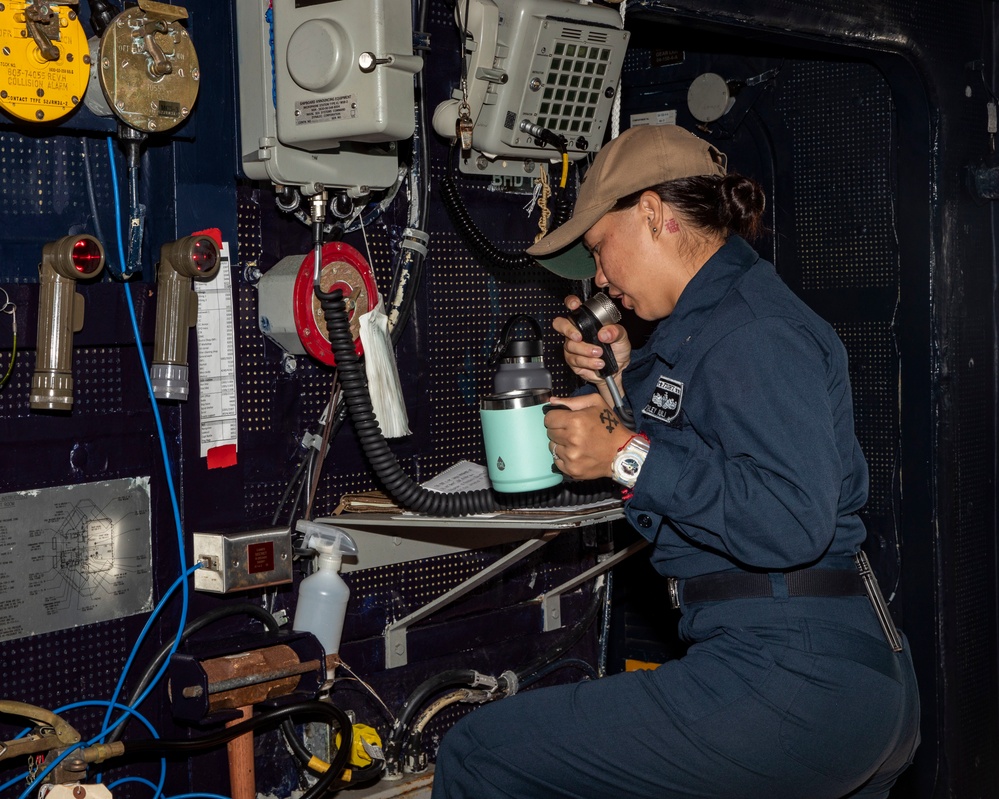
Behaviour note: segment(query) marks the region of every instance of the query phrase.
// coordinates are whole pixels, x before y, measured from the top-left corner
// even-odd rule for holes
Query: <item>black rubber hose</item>
[[[519,684],[519,689],[523,689],[554,672],[562,669],[575,667],[592,679],[598,679],[598,675],[595,668],[588,662],[580,658],[563,658],[547,665]]]
[[[471,669],[452,669],[434,675],[418,685],[406,700],[387,739],[385,749],[386,769],[390,776],[396,776],[401,773],[401,765],[403,737],[407,734],[409,723],[414,715],[429,697],[445,688],[453,686],[470,686],[476,678],[476,671]]]
[[[476,678],[477,672],[472,669],[451,669],[432,676],[419,685],[408,697],[398,715],[393,731],[405,729],[415,714],[430,696],[448,687],[455,686],[471,686]]]
[[[341,745],[333,759],[327,772],[302,795],[301,799],[319,799],[331,790],[347,764],[351,752],[353,731],[352,724],[344,711],[329,703],[313,701],[290,704],[267,711],[209,736],[191,740],[168,740],[156,739],[125,742],[125,755],[151,755],[155,757],[176,756],[190,757],[215,749],[244,734],[293,716],[316,716],[324,718],[337,726],[341,734]]]
[[[291,495],[292,491],[300,487],[300,483],[306,470],[310,453],[305,452],[295,470],[291,479],[288,483],[271,519],[271,526],[277,526],[281,512]]]
[[[470,686],[475,678],[475,670],[450,670],[431,677],[419,685],[406,701],[390,734],[386,747],[386,766],[390,773],[397,770],[404,754],[415,760],[419,758],[422,745],[422,734],[409,734],[409,724],[416,711],[434,694],[447,687],[456,685]],[[585,661],[575,658],[559,659],[576,644],[595,620],[602,605],[602,589],[594,592],[591,602],[583,616],[560,638],[558,642],[516,673],[518,690],[532,684],[558,669],[570,666],[578,666],[594,679],[598,676],[592,666]],[[497,686],[501,695],[510,689],[502,675]]]
[[[363,450],[377,476],[393,498],[407,508],[435,515],[461,515],[490,512],[498,507],[490,491],[464,492],[448,495],[423,489],[404,473],[381,433],[369,396],[364,371],[355,352],[353,339],[348,324],[346,307],[340,290],[328,293],[316,290],[323,309],[329,338],[336,362],[343,394]]]
[[[527,493],[498,494],[491,489],[450,493],[444,493],[425,489],[410,478],[402,469],[380,430],[369,396],[365,374],[356,352],[342,291],[338,289],[328,293],[315,289],[323,310],[330,343],[335,357],[343,395],[363,450],[373,470],[392,498],[405,508],[424,514],[447,517],[494,512],[507,508],[526,507],[545,507],[592,502],[613,495],[599,488],[597,492],[579,493],[567,486]]]
[[[567,630],[557,643],[526,666],[516,671],[516,675],[519,683],[528,682],[537,673],[550,663],[559,659],[577,643],[596,618],[601,608],[603,590],[595,590],[586,611],[576,622],[572,627]]]
[[[229,605],[225,605],[204,614],[189,623],[179,635],[179,641],[182,642],[200,630],[222,619],[238,615],[247,615],[261,622],[268,631],[275,632],[280,628],[274,616],[260,606],[247,602],[240,602]],[[173,639],[163,645],[143,671],[137,684],[130,694],[126,704],[131,707],[149,684],[168,657],[173,646]],[[108,736],[107,741],[109,743],[119,740],[132,716],[128,714]]]
[[[393,345],[397,345],[401,339],[414,308],[422,279],[425,260],[424,255],[409,248],[405,248],[405,252],[401,253],[397,273],[399,277],[397,283],[404,280],[404,294],[401,304],[397,307],[390,308],[388,312],[391,321],[393,312],[396,317],[389,335]],[[395,301],[397,288],[393,286],[392,300]]]

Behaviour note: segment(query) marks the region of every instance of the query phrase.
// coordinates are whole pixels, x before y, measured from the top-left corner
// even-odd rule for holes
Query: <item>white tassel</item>
[[[377,305],[359,318],[360,339],[362,343],[367,381],[373,409],[382,434],[387,438],[396,438],[411,435],[395,357],[388,329],[388,322],[383,300],[379,294]]]

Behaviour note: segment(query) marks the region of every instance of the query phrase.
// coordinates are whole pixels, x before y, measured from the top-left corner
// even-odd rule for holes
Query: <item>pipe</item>
[[[253,734],[252,729],[227,743],[230,779],[230,794],[233,799],[256,799],[255,771],[253,741]],[[252,705],[239,708],[241,716],[225,724],[227,728],[252,718],[253,710]]]

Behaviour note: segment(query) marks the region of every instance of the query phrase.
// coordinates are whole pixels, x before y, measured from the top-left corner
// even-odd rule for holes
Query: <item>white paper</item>
[[[489,488],[491,484],[488,475],[488,467],[466,460],[461,460],[421,485],[425,488],[444,493],[453,493],[478,490]]]
[[[220,253],[220,268],[214,279],[209,281],[193,281],[198,298],[197,337],[197,352],[199,383],[200,430],[200,455],[205,458],[210,448],[237,443],[238,435],[234,307],[228,242],[223,242]]]
[[[491,488],[487,467],[467,460],[462,460],[449,467],[434,477],[421,484],[423,488],[445,493],[454,493]],[[620,505],[621,501],[616,498],[608,498],[587,503],[546,508],[511,508],[485,514],[474,514],[464,518],[475,519],[487,519],[499,516],[521,513],[529,514],[533,511],[557,511],[566,516],[576,513],[584,513]],[[416,515],[405,510],[402,515]]]

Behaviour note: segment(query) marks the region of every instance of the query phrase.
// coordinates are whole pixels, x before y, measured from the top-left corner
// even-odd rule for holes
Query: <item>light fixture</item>
[[[38,311],[36,360],[29,400],[30,407],[37,410],[71,410],[74,401],[72,369],[73,359],[73,334],[82,329],[84,318],[84,297],[76,291],[76,281],[96,278],[104,267],[105,258],[103,247],[97,239],[88,234],[66,236],[44,245],[39,269],[40,285]]]

